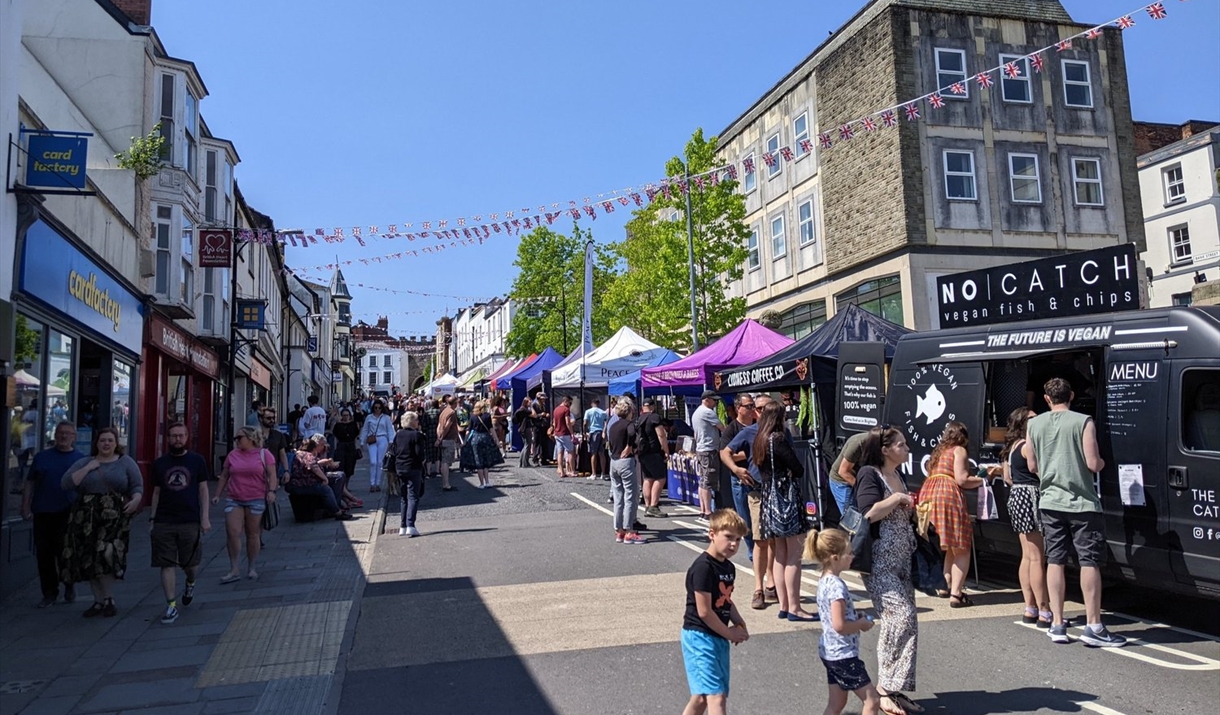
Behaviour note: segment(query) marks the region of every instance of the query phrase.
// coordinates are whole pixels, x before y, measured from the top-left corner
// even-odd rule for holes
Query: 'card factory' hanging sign
[[[1135,245],[1129,244],[939,277],[937,281],[938,314],[942,328],[1009,322],[1062,316],[1113,312],[1140,308],[1140,292]]]

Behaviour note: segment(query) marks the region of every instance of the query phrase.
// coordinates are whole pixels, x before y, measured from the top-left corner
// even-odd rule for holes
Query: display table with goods
[[[667,465],[667,495],[670,500],[695,506],[699,506],[699,500],[698,477],[696,471],[696,457],[694,453],[675,452],[670,455]]]

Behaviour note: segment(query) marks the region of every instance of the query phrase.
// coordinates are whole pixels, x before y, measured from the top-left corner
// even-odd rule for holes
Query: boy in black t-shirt
[[[691,698],[683,715],[701,715],[709,710],[716,715],[726,714],[730,671],[730,643],[735,645],[746,641],[749,635],[745,624],[732,600],[736,570],[730,559],[735,554],[746,531],[745,523],[737,513],[729,509],[720,509],[710,516],[708,535],[711,543],[706,551],[698,556],[686,574],[686,605],[681,636],[681,645]]]

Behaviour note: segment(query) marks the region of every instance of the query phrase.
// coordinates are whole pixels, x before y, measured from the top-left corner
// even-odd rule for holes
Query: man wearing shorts
[[[719,396],[712,390],[705,390],[701,396],[701,405],[692,412],[691,422],[694,433],[700,508],[700,520],[706,522],[713,510],[713,492],[718,490],[717,478],[719,473],[716,453],[720,434],[724,428],[715,409]]]
[[[161,569],[161,580],[167,604],[160,623],[173,624],[179,617],[176,594],[176,569],[181,568],[186,576],[186,585],[180,601],[184,607],[193,601],[196,577],[202,554],[202,537],[211,529],[208,513],[204,507],[209,501],[208,481],[211,476],[206,459],[201,455],[187,449],[188,429],[182,422],[170,426],[168,434],[169,452],[155,460],[152,466],[153,488],[149,519],[152,551],[152,566]]]
[[[555,456],[557,464],[557,474],[560,478],[577,476],[573,432],[574,421],[571,414],[572,397],[564,396],[561,400],[559,406],[554,410],[552,425],[555,444]]]
[[[1100,570],[1106,555],[1103,514],[1093,477],[1106,466],[1099,453],[1095,424],[1089,416],[1070,410],[1074,394],[1068,380],[1056,377],[1044,384],[1044,398],[1050,410],[1029,420],[1026,443],[1022,449],[1030,471],[1039,476],[1040,507],[1047,564],[1047,582],[1053,619],[1047,635],[1056,643],[1070,643],[1064,616],[1065,569],[1070,551],[1074,551],[1080,567],[1080,582],[1086,609],[1086,626],[1080,640],[1087,645],[1101,647],[1121,647],[1127,639],[1109,632],[1101,621],[1102,584]]]
[[[667,515],[660,510],[659,502],[661,491],[667,477],[667,461],[669,454],[668,437],[659,415],[655,413],[655,400],[646,397],[641,404],[641,412],[636,423],[637,445],[637,455],[641,470],[643,482],[643,499],[646,506],[644,514],[657,518],[663,518]]]
[[[771,400],[770,396],[758,395],[752,399],[744,395],[738,407],[738,420],[749,420],[721,450],[721,458],[733,474],[736,507],[747,527],[753,545],[751,557],[755,573],[755,587],[751,601],[751,607],[756,610],[764,609],[768,600],[778,601],[778,595],[774,586],[768,588],[765,584],[772,560],[771,541],[761,538],[761,475],[756,464],[750,459],[753,443],[758,431],[756,416]]]
[[[583,426],[588,438],[588,447],[591,469],[590,480],[601,478],[606,481],[610,481],[610,472],[605,453],[607,423],[609,415],[606,410],[601,409],[599,399],[594,399],[589,409],[585,411],[583,418]]]

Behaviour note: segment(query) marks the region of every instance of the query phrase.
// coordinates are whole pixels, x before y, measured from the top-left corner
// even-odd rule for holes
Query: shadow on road
[[[1001,715],[1005,713],[1022,713],[1046,711],[1072,713],[1086,711],[1081,702],[1096,700],[1096,696],[1076,691],[1039,687],[1026,687],[1009,690],[992,692],[979,690],[946,692],[937,693],[933,698],[917,698],[919,704],[924,706],[928,713],[946,712],[955,715]]]

